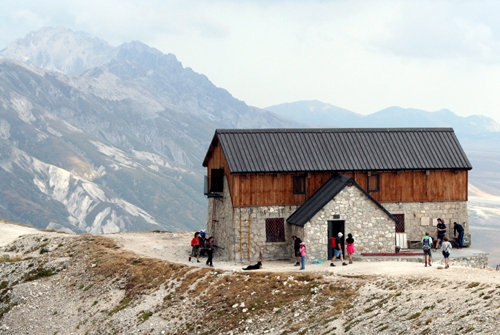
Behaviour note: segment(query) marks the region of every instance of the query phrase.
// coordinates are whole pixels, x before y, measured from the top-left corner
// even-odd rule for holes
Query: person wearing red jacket
[[[191,245],[192,249],[191,253],[189,257],[189,261],[191,262],[191,258],[196,256],[198,264],[201,261],[199,260],[200,254],[200,245],[199,232],[196,232],[194,235],[193,239],[191,241]]]

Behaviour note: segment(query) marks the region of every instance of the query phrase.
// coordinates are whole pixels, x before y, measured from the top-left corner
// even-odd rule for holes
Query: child
[[[452,247],[452,246],[447,236],[446,235],[443,239],[442,248],[442,253],[444,257],[445,263],[445,269],[449,268],[449,260],[450,250]]]
[[[301,266],[300,270],[305,270],[305,264],[306,250],[305,243],[303,242],[301,242],[299,251],[301,256]]]
[[[346,251],[348,255],[349,260],[349,264],[353,264],[352,256],[355,251],[354,242],[353,236],[350,232],[348,235],[348,237],[346,240]]]

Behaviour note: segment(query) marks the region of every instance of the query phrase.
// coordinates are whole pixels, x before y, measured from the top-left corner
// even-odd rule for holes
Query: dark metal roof
[[[214,145],[220,142],[231,173],[266,173],[332,171],[422,170],[451,169],[473,169],[452,128],[342,128],[320,129],[217,129],[203,165],[206,166]]]
[[[364,190],[351,178],[339,174],[332,177],[287,219],[287,222],[299,226],[304,226],[309,220],[341,191],[350,184],[356,187],[388,215],[392,219],[398,223],[397,219],[391,214],[378,202]]]

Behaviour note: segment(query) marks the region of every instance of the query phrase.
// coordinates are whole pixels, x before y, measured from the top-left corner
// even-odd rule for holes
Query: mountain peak
[[[75,32],[65,27],[62,26],[58,27],[45,27],[33,32],[28,33],[24,38],[18,39],[0,52],[0,57],[14,59],[32,65],[50,70],[72,75],[79,74],[92,67],[102,65],[108,62],[110,58],[114,55],[115,48],[109,45],[106,41],[93,37],[86,33],[79,32]]]

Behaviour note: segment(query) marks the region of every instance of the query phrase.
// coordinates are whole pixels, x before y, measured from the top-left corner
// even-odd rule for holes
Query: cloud
[[[500,62],[500,25],[498,20],[493,20],[491,14],[486,9],[492,6],[484,6],[485,12],[478,12],[476,7],[483,7],[477,2],[446,1],[420,2],[408,1],[399,3],[397,10],[387,11],[392,14],[385,18],[386,33],[373,38],[371,42],[381,50],[392,53],[397,56],[414,58],[447,59],[464,58],[476,62]]]
[[[432,111],[448,108],[460,115],[479,114],[495,116],[500,109],[496,90],[500,73],[500,21],[497,17],[500,7],[500,2],[451,0],[433,1],[401,1],[389,0],[367,1],[287,1],[283,0],[253,1],[235,0],[231,1],[107,0],[68,1],[58,0],[33,1],[0,1],[0,48],[42,26],[65,26],[75,31],[85,31],[114,45],[137,40],[168,53],[173,53],[185,65],[206,76],[218,86],[227,89],[235,97],[251,105],[263,107],[291,101],[316,99],[364,114],[395,105]]]

